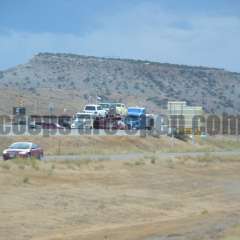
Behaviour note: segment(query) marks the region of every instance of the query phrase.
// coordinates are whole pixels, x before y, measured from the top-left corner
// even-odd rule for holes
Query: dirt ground
[[[94,240],[183,240],[187,239],[194,240],[236,240],[240,238],[240,161],[210,161],[166,159],[157,159],[153,156],[135,161],[81,161],[45,162],[29,161],[25,162],[21,160],[5,162],[0,162],[0,240]]]

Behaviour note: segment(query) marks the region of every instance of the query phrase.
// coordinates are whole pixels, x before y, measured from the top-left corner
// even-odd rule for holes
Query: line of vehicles
[[[136,130],[145,129],[151,130],[154,126],[155,116],[151,114],[147,114],[146,109],[141,107],[131,107],[127,108],[125,104],[121,103],[100,103],[96,104],[88,104],[84,107],[82,111],[76,113],[72,116],[66,115],[56,116],[52,114],[43,116],[37,115],[26,116],[26,111],[25,107],[23,113],[19,111],[17,113],[14,109],[13,119],[7,121],[12,123],[12,125],[24,125],[32,129],[38,128],[41,129],[104,129],[132,130],[132,129]]]
[[[110,129],[129,130],[133,129],[136,130],[143,129],[147,129],[151,130],[154,126],[154,119],[153,115],[147,114],[145,108],[138,107],[134,107],[126,108],[125,104],[119,103],[102,103],[96,104],[86,105],[83,111],[75,114],[72,121],[71,126],[72,129]]]

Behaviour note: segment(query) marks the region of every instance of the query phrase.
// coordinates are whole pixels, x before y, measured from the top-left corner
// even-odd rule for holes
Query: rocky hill
[[[8,114],[12,112],[12,107],[18,105],[21,100],[30,114],[37,113],[47,113],[51,106],[56,114],[65,111],[71,112],[80,111],[83,105],[89,102],[95,102],[96,96],[101,96],[104,101],[110,101],[125,102],[128,106],[133,105],[146,106],[149,111],[162,112],[168,100],[184,100],[193,105],[203,105],[206,112],[217,113],[227,112],[232,114],[236,114],[240,112],[240,74],[226,71],[222,69],[165,64],[154,62],[123,59],[114,59],[90,57],[70,54],[62,54],[40,53],[32,58],[28,63],[0,72],[0,110],[1,114]]]

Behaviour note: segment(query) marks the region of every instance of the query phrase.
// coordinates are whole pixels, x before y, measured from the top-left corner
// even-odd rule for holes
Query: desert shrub
[[[10,168],[11,168],[9,164],[5,163],[0,165],[2,166],[1,167],[6,170],[10,170]]]
[[[39,160],[38,160],[35,158],[31,158],[27,159],[23,158],[17,158],[13,160],[12,159],[12,163],[18,166],[19,169],[25,169],[26,166],[30,167],[38,171],[40,169],[39,166]]]
[[[156,157],[154,156],[153,155],[150,159],[151,164],[155,164],[156,162]]]
[[[30,181],[29,177],[24,177],[22,181],[24,184],[28,184]]]
[[[140,166],[145,165],[145,161],[142,159],[135,161],[135,165],[138,166]]]

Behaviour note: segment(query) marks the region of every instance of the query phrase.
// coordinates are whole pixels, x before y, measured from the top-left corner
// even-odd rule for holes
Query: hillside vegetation
[[[238,113],[240,109],[240,74],[226,71],[222,69],[165,64],[153,62],[132,60],[100,58],[69,54],[62,54],[40,53],[32,58],[28,63],[0,72],[0,92],[1,96],[0,107],[0,113],[8,114],[11,113],[12,106],[18,105],[21,99],[27,108],[29,113],[47,113],[50,104],[54,109],[54,113],[60,113],[67,109],[71,113],[82,109],[82,106],[88,102],[94,102],[97,96],[101,96],[104,101],[118,101],[126,103],[128,105],[139,105],[148,107],[149,111],[159,112],[163,112],[168,100],[184,100],[193,105],[203,105],[206,111],[212,113],[220,113],[224,112],[233,113]]]

